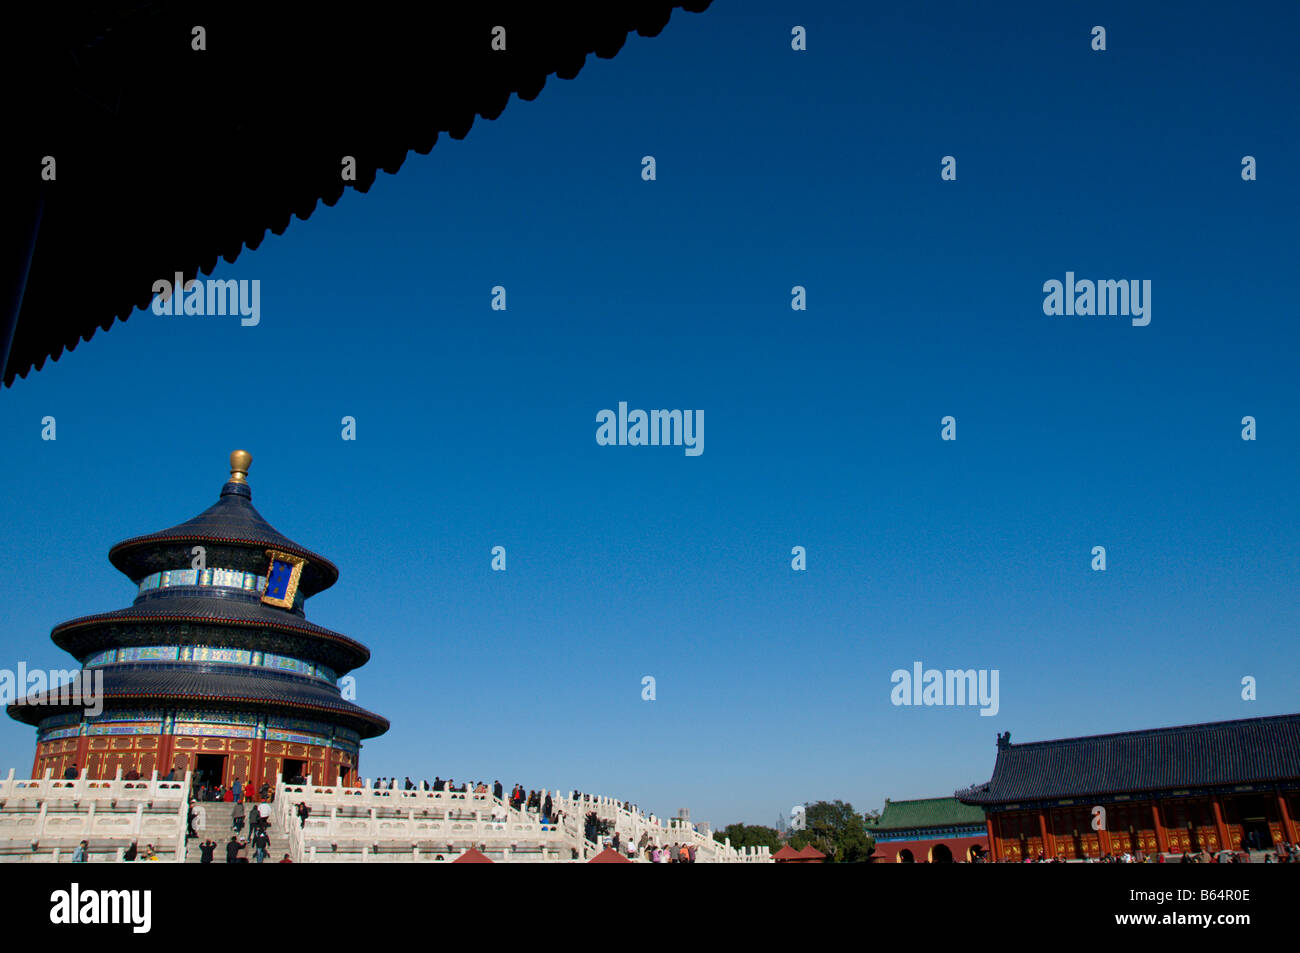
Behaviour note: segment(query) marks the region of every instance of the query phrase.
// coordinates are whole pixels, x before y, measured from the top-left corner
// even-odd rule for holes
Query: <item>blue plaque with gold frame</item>
[[[267,550],[266,554],[270,560],[267,572],[267,581],[260,600],[264,603],[286,609],[292,608],[303,569],[306,561],[299,557],[273,550]]]

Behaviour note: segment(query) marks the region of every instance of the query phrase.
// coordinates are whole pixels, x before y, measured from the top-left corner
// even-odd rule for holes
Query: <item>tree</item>
[[[868,862],[874,850],[874,839],[867,833],[863,816],[858,814],[850,804],[839,800],[831,802],[821,801],[808,805],[805,810],[806,829],[792,834],[789,840],[790,845],[797,850],[811,844],[826,855],[830,862],[845,863]]]
[[[714,837],[719,843],[729,838],[733,848],[757,847],[766,846],[773,852],[779,849],[782,843],[779,832],[774,828],[758,825],[749,825],[737,823],[729,825],[721,831],[714,831]]]

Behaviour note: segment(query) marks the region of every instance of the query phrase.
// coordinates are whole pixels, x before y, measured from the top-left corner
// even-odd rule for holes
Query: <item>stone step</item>
[[[201,863],[200,845],[206,838],[216,842],[213,863],[225,863],[225,846],[234,832],[232,824],[235,804],[224,802],[202,802],[205,816],[205,824],[196,837],[189,839],[186,850],[185,863]],[[288,835],[284,830],[277,830],[273,813],[271,827],[268,831],[270,841],[267,852],[267,862],[276,862],[290,851]],[[253,854],[250,837],[250,815],[256,812],[256,806],[245,804],[245,822],[238,834],[239,840],[246,844],[241,853],[252,862]]]

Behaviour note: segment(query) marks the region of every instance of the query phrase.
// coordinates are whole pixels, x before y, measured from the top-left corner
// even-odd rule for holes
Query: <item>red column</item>
[[[89,736],[83,734],[78,737],[75,757],[78,776],[88,767],[89,755]]]
[[[1284,839],[1290,843],[1295,844],[1297,839],[1295,826],[1288,810],[1284,793],[1278,792],[1276,796],[1278,803]]]
[[[1219,837],[1220,845],[1219,850],[1233,849],[1224,819],[1222,807],[1219,796],[1215,795],[1211,800],[1216,828]]]
[[[1000,859],[997,841],[994,832],[994,828],[992,816],[986,814],[986,827],[988,839],[989,862],[996,862]]]
[[[265,779],[265,754],[264,750],[265,740],[255,737],[252,741],[252,748],[248,778],[249,785],[254,792],[260,791],[261,786]]]
[[[1046,818],[1047,813],[1045,809],[1040,808],[1038,812],[1040,830],[1042,841],[1042,848],[1045,859],[1053,859],[1055,856],[1053,842],[1049,840],[1050,836]]]
[[[174,734],[161,734],[159,738],[155,766],[160,778],[165,778],[173,768],[172,761],[174,750]],[[183,781],[183,775],[175,780]]]
[[[1152,814],[1158,849],[1160,853],[1165,853],[1169,852],[1169,845],[1165,829],[1161,821],[1159,803],[1158,799],[1151,802]]]

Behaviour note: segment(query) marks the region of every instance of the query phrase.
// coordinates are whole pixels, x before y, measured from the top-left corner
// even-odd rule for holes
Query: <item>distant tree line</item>
[[[846,863],[868,863],[875,849],[874,839],[867,831],[865,822],[879,818],[879,812],[857,813],[850,803],[837,800],[832,802],[820,801],[808,805],[805,809],[805,830],[791,832],[787,841],[783,841],[780,832],[774,828],[760,825],[732,824],[713,835],[719,841],[729,838],[734,848],[767,846],[774,853],[786,842],[797,851],[810,844],[827,856],[827,862]]]

